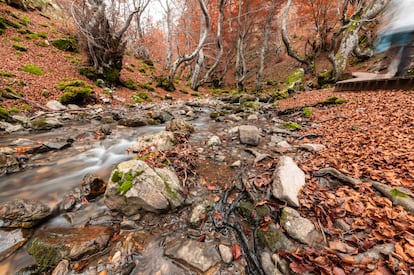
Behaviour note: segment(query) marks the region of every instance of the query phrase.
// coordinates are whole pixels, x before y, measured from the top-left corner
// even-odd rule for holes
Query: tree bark
[[[328,58],[333,67],[333,80],[337,81],[341,79],[345,71],[349,56],[358,47],[359,39],[359,33],[362,28],[380,14],[391,0],[373,0],[370,4],[362,6],[347,20],[345,13],[343,15],[344,17],[341,28],[334,34],[333,38],[332,49],[328,55]],[[340,37],[342,37],[339,46],[338,50],[334,52],[336,43],[337,44]]]
[[[203,14],[204,25],[205,27],[201,35],[200,34],[200,39],[198,45],[195,50],[191,53],[187,55],[182,56],[175,60],[171,67],[170,73],[168,78],[171,83],[173,82],[178,68],[179,68],[182,63],[187,62],[195,58],[204,45],[205,42],[207,38],[210,27],[210,19],[206,5],[204,0],[199,0],[199,4]]]
[[[288,0],[282,16],[282,28],[281,32],[282,36],[282,40],[286,48],[287,52],[288,55],[296,60],[301,63],[309,67],[313,64],[311,61],[305,57],[301,57],[293,48],[290,41],[287,31],[287,24],[286,22],[290,7],[292,3],[292,0]]]
[[[226,0],[220,0],[219,3],[219,13],[217,23],[217,33],[216,37],[217,43],[218,52],[214,63],[209,69],[204,76],[202,80],[201,80],[193,86],[193,88],[196,92],[200,86],[201,86],[209,80],[211,76],[215,71],[220,62],[223,55],[223,49],[222,32],[222,28],[224,21],[224,5]]]
[[[269,3],[269,8],[266,17],[264,32],[263,39],[263,43],[260,51],[259,64],[256,80],[256,90],[260,92],[263,88],[263,78],[264,66],[265,56],[268,49],[268,41],[270,33],[270,27],[274,13],[276,6],[274,0],[270,0]]]

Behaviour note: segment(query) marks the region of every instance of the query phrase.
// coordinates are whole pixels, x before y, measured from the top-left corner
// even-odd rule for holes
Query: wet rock
[[[179,241],[172,242],[168,244],[165,250],[165,255],[171,258],[179,261],[184,264],[195,268],[202,272],[205,272],[220,262],[221,258],[216,248],[214,243],[205,243],[199,242],[192,240],[177,240]]]
[[[11,114],[11,118],[15,121],[16,121],[25,126],[29,123],[30,119],[23,113],[18,112],[20,113],[15,113]]]
[[[278,165],[273,175],[272,189],[272,193],[276,198],[287,201],[288,204],[294,207],[299,207],[298,194],[300,190],[305,184],[305,175],[303,171],[297,166],[293,159],[287,156],[282,156]]]
[[[50,110],[55,111],[60,111],[65,110],[68,108],[59,102],[60,101],[55,100],[52,100],[48,102],[47,101],[46,108],[47,106]]]
[[[32,140],[24,138],[19,138],[15,140],[10,143],[10,145],[17,146],[31,146],[36,144],[36,142]]]
[[[20,124],[12,124],[7,122],[1,121],[0,122],[0,130],[3,130],[9,133],[20,131],[24,129],[24,127]]]
[[[168,168],[159,168],[151,169],[145,162],[138,160],[130,160],[119,164],[112,172],[105,194],[105,203],[110,209],[117,210],[128,216],[138,214],[140,209],[152,212],[160,212],[176,208],[184,202],[184,198],[182,194],[182,188],[179,180],[176,174]]]
[[[38,146],[35,146],[27,150],[26,153],[31,154],[45,153],[45,152],[62,150],[67,148],[71,146],[72,143],[67,141],[55,141],[51,142],[46,142]]]
[[[248,125],[243,125],[239,126],[239,133],[240,143],[250,145],[257,146],[259,143],[259,137],[260,135],[259,130],[256,126]]]
[[[325,149],[326,147],[324,145],[320,144],[302,144],[298,147],[306,150],[307,150],[311,152],[317,152]]]
[[[228,246],[221,244],[218,246],[221,257],[224,263],[230,264],[233,260],[233,258],[232,249]]]
[[[129,149],[133,152],[139,152],[145,148],[150,146],[152,151],[165,151],[170,150],[175,147],[174,146],[175,140],[173,132],[163,131],[156,134],[150,135],[138,136],[136,143]]]
[[[206,141],[206,146],[209,147],[216,146],[221,144],[221,141],[219,137],[217,136],[212,136],[212,138],[211,136],[207,142]]]
[[[174,119],[172,120],[167,122],[166,127],[166,131],[177,132],[183,133],[186,134],[192,133],[196,130],[195,129],[194,125],[187,121],[183,119]]]
[[[258,120],[259,119],[257,114],[250,114],[247,118],[248,121]]]
[[[30,236],[29,232],[22,229],[15,229],[11,230],[0,230],[0,261],[1,261],[6,258],[19,248],[25,244]]]
[[[69,270],[69,264],[70,264],[68,260],[65,259],[59,262],[59,263],[54,269],[52,273],[52,275],[64,275],[68,274]]]
[[[200,225],[200,224],[202,221],[203,216],[207,214],[209,206],[210,207],[211,207],[211,203],[209,201],[205,200],[195,204],[191,212],[189,221],[191,225],[196,226]]]
[[[17,199],[12,201],[5,202],[0,204],[0,227],[9,227],[30,228],[51,215],[52,211],[50,207],[38,201],[30,200]]]
[[[123,118],[118,121],[118,124],[121,125],[129,127],[141,127],[147,125],[147,118],[141,115],[130,115],[128,116]]]
[[[282,215],[280,221],[281,226],[285,229],[288,235],[300,242],[304,244],[311,245],[320,240],[321,236],[318,231],[316,231],[315,227],[312,222],[308,219],[301,217],[299,213],[294,209],[289,207],[285,207],[282,211]]]
[[[170,112],[161,110],[162,111],[158,111],[154,112],[153,117],[155,119],[161,122],[162,123],[166,123],[164,122],[170,121],[174,118],[172,114]]]
[[[73,228],[50,228],[37,231],[28,246],[28,253],[33,256],[40,267],[47,268],[56,266],[61,260],[65,259],[76,260],[83,256],[86,256],[103,250],[106,246],[112,234],[112,229],[101,226],[89,226],[91,227]]]
[[[239,116],[234,114],[231,114],[227,116],[226,119],[231,120],[229,121],[237,122],[243,120],[243,118]]]
[[[4,153],[0,153],[0,176],[5,174],[17,172],[21,170],[20,164],[17,158],[13,155]]]
[[[280,249],[286,250],[288,252],[292,252],[294,251],[296,247],[292,241],[278,228],[276,224],[272,223],[270,224],[269,224],[267,229],[259,228],[257,236],[262,244],[263,245],[271,250],[273,253],[278,251]]]
[[[88,199],[88,200],[93,199],[102,194],[106,191],[107,184],[103,179],[98,176],[94,174],[86,174],[82,180],[82,185],[81,183],[83,195]]]
[[[36,130],[50,130],[50,129],[62,127],[63,125],[57,118],[49,117],[38,117],[40,118],[36,118],[30,121],[30,127]]]

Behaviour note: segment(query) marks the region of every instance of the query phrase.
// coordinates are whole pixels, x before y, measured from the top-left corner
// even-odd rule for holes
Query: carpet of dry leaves
[[[300,165],[307,174],[309,179],[301,197],[301,210],[304,216],[310,217],[325,235],[325,245],[324,250],[302,249],[289,256],[294,263],[290,266],[299,273],[310,272],[319,272],[323,274],[414,274],[414,217],[400,206],[394,206],[389,199],[382,196],[372,188],[369,180],[375,180],[391,186],[403,187],[414,193],[414,91],[385,91],[335,92],[328,89],[297,94],[295,97],[279,102],[282,109],[313,104],[330,96],[346,99],[346,104],[313,108],[311,119],[313,127],[308,127],[304,130],[305,134],[321,134],[320,138],[308,142],[324,144],[327,148],[309,158],[303,159]],[[363,183],[357,188],[340,184],[325,184],[316,178],[312,177],[313,173],[324,167],[333,167],[348,176],[361,179]],[[370,256],[370,251],[381,250],[383,244],[395,244],[395,252],[383,256],[379,262]]]

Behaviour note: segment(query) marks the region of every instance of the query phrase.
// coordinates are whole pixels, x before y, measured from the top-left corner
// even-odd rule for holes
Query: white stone
[[[300,190],[305,184],[305,175],[303,171],[298,167],[291,157],[286,156],[282,156],[278,166],[273,174],[272,193],[276,198],[287,201],[288,204],[295,207],[299,207],[299,203],[298,196]]]

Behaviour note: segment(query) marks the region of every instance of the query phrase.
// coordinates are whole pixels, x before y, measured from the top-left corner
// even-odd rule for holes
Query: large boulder
[[[259,130],[256,126],[248,125],[242,125],[238,127],[239,133],[240,143],[250,145],[257,146],[259,143],[260,134]]]
[[[68,228],[51,228],[38,231],[31,241],[28,246],[28,253],[34,257],[38,265],[42,268],[48,268],[56,266],[62,259],[76,260],[84,256],[91,255],[104,249],[107,245],[112,235],[112,229],[102,226],[88,226],[90,227]]]
[[[10,201],[0,204],[0,227],[11,227],[30,228],[34,226],[46,218],[52,215],[52,209],[48,206],[38,201],[30,200],[17,199],[17,200]]]
[[[105,195],[105,203],[110,209],[119,211],[128,216],[138,214],[140,209],[152,212],[164,212],[168,210],[177,208],[184,203],[183,191],[179,180],[175,172],[168,168],[151,168],[144,161],[138,160],[130,160],[119,164],[113,171],[109,180]]]

